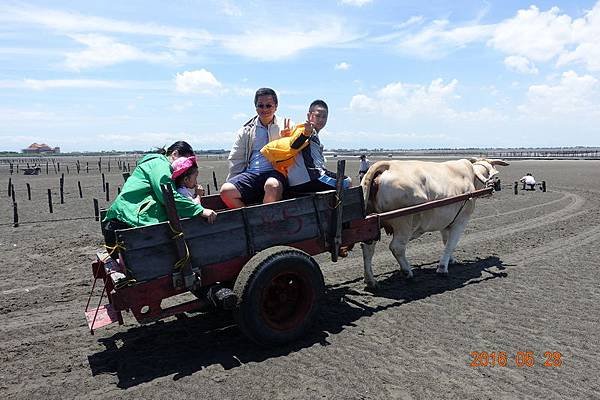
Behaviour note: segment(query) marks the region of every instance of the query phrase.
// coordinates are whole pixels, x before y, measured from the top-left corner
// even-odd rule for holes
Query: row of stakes
[[[36,163],[32,168],[28,162],[27,164],[26,171],[27,172],[32,175],[38,175],[41,171],[41,167],[38,167]],[[125,172],[131,172],[131,167],[130,163],[124,164],[126,163],[118,160],[118,170]],[[15,169],[17,174],[19,173],[19,164],[9,163],[9,170],[11,175],[15,173]],[[60,162],[55,163],[52,160],[52,166],[56,175],[61,171],[61,167]],[[77,175],[83,169],[78,159],[75,164]],[[102,163],[101,158],[98,162],[98,171],[102,173]],[[49,162],[46,162],[45,169],[47,176],[49,173]],[[111,172],[111,164],[108,160],[107,167],[107,172]],[[86,162],[85,171],[87,173],[89,173],[89,162]],[[70,174],[70,170],[68,165],[66,165],[66,170],[67,174]]]
[[[18,207],[15,196],[15,192],[14,185],[11,178],[9,178],[8,185],[8,197],[12,197],[13,207],[13,227],[19,227]],[[109,182],[106,182],[104,173],[102,173],[102,187],[105,194],[106,201],[110,202],[110,186]],[[62,174],[59,182],[60,204],[64,204],[64,174]],[[100,216],[99,207],[99,203],[97,198],[93,198],[93,203],[95,220],[99,221]],[[49,213],[53,213],[52,193],[51,189],[47,189]],[[29,183],[26,183],[28,200],[31,200],[31,188]],[[83,198],[83,194],[80,180],[78,183],[79,198]],[[214,187],[218,187],[215,171],[212,172]],[[127,172],[123,172],[123,177],[125,181],[131,175]],[[207,184],[207,194],[211,195],[210,184]],[[120,194],[121,187],[117,186],[117,195]]]

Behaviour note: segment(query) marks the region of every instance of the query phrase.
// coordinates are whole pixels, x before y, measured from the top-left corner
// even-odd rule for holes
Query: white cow
[[[381,161],[376,163],[368,170],[361,183],[364,194],[367,213],[380,213],[466,193],[485,188],[498,173],[493,165],[509,165],[505,161],[493,159],[463,159],[446,162],[400,161]],[[475,200],[471,199],[414,214],[381,221],[387,233],[393,232],[393,238],[389,247],[400,265],[403,273],[409,278],[413,276],[411,267],[405,255],[406,246],[409,241],[419,237],[425,232],[440,231],[445,247],[436,272],[447,276],[449,263],[453,252],[475,207]],[[372,259],[377,242],[361,244],[363,252],[365,282],[369,288],[375,289],[377,285],[372,272]]]

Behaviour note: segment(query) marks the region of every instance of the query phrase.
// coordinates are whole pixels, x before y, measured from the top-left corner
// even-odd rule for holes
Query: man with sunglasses
[[[259,88],[256,93],[254,99],[257,115],[244,124],[238,132],[237,137],[228,157],[229,163],[229,173],[226,181],[220,189],[220,194],[223,201],[229,208],[236,208],[257,202],[268,203],[280,200],[287,181],[285,176],[274,169],[270,162],[260,153],[260,149],[270,141],[280,138],[282,130],[290,128],[290,119],[281,119],[275,116],[278,103],[277,95],[272,88]]]

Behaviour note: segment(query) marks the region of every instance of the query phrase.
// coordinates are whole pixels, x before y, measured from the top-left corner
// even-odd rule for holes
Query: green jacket
[[[171,178],[172,171],[170,162],[164,155],[156,154],[150,154],[143,157],[139,162],[131,175],[124,184],[121,191],[108,210],[104,220],[116,219],[135,227],[148,225],[168,220],[160,184],[169,184],[172,188],[177,212],[180,218],[196,216],[204,210],[202,206],[183,196],[177,192],[174,183]]]

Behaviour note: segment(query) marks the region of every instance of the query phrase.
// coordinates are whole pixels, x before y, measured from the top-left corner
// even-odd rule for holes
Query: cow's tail
[[[377,179],[382,173],[390,168],[391,161],[378,161],[370,167],[364,176],[361,182],[361,185],[363,189],[364,201],[365,208],[367,213],[373,212],[372,207],[370,200],[374,198],[377,193],[379,186],[379,180]]]

